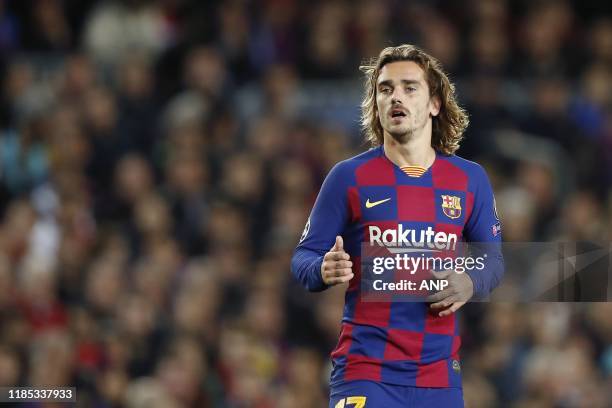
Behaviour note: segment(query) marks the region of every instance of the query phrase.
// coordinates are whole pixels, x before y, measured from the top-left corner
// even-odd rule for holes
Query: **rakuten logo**
[[[388,246],[409,247],[445,250],[455,250],[458,238],[456,234],[443,232],[444,231],[437,232],[430,227],[425,230],[421,230],[417,231],[412,229],[406,228],[402,225],[398,224],[396,229],[388,229],[382,230],[377,226],[369,226],[369,240],[370,244],[377,244],[381,246]]]

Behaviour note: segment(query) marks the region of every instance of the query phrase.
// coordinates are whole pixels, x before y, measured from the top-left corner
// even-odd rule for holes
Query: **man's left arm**
[[[470,269],[461,274],[454,271],[447,271],[441,274],[437,274],[437,278],[448,280],[449,286],[444,290],[428,297],[427,301],[432,302],[431,307],[435,310],[441,310],[438,315],[443,316],[453,313],[471,299],[483,301],[500,282],[504,272],[503,256],[501,249],[501,226],[495,206],[495,202],[490,182],[483,168],[478,166],[475,176],[473,193],[474,201],[472,212],[464,228],[464,238],[469,245],[470,256],[476,259],[480,258],[484,267],[480,269]]]
[[[474,204],[471,216],[464,228],[464,235],[471,251],[471,256],[475,258],[479,257],[483,260],[484,268],[467,270],[466,272],[472,281],[474,288],[472,299],[483,300],[487,298],[494,288],[498,286],[504,274],[504,266],[501,248],[502,237],[501,232],[501,224],[497,213],[493,191],[488,177],[484,169],[479,165],[476,177],[476,186],[474,194]]]

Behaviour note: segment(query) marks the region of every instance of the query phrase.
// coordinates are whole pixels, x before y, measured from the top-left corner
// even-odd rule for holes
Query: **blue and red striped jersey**
[[[501,237],[492,189],[486,173],[480,165],[457,156],[437,153],[433,164],[423,172],[406,172],[389,160],[380,146],[337,164],[329,173],[322,186],[292,260],[292,273],[310,291],[326,290],[320,271],[323,256],[333,247],[337,234],[343,237],[345,250],[351,257],[354,275],[345,293],[345,304],[339,341],[331,354],[333,365],[331,385],[353,380],[371,380],[394,384],[422,387],[461,387],[459,356],[460,340],[456,314],[440,317],[430,311],[426,302],[361,301],[360,274],[361,244],[372,239],[368,235],[373,230],[410,229],[415,236],[438,233],[455,234],[459,240],[467,242],[500,243]],[[487,259],[486,273],[468,272],[474,284],[474,297],[483,298],[497,285],[503,273],[503,260],[499,246],[494,244],[496,249]]]

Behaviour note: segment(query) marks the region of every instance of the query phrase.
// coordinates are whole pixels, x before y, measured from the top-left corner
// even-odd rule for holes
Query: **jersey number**
[[[347,405],[353,404],[355,408],[364,408],[364,407],[366,403],[366,397],[364,396],[352,396],[344,399],[341,399],[335,406],[335,408],[343,408]]]

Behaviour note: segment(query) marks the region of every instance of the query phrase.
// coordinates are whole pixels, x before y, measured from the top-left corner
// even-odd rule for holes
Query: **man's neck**
[[[389,135],[385,135],[384,142],[384,151],[388,159],[400,167],[409,166],[419,166],[425,168],[431,167],[435,159],[435,151],[431,145],[431,139],[421,138],[409,140],[405,143],[400,143],[394,139]]]

